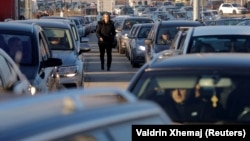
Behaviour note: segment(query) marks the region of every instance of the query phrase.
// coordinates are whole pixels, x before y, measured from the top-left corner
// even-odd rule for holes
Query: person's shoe
[[[107,68],[107,71],[110,71],[110,68]]]

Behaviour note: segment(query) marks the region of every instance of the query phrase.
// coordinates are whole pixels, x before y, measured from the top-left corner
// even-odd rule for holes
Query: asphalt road
[[[95,33],[92,33],[88,35],[89,40],[90,38],[89,44],[91,47],[91,51],[86,53],[84,53],[85,69],[85,80],[84,87],[87,88],[92,88],[103,87],[110,88],[108,87],[124,89],[127,87],[128,83],[132,77],[136,72],[139,68],[133,68],[130,63],[128,59],[126,58],[124,54],[118,54],[117,49],[113,49],[112,55],[113,59],[111,67],[111,71],[103,70],[101,70],[101,65],[99,57],[99,52],[97,43],[97,39]],[[106,55],[105,57],[105,62],[106,60]]]

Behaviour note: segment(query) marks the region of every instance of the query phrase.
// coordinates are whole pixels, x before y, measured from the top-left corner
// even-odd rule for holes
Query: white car
[[[219,8],[218,10],[221,15],[226,13],[227,14],[246,14],[248,11],[246,8],[238,4],[234,3],[222,3]]]

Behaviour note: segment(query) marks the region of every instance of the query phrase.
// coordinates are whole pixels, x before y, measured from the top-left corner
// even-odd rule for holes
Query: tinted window
[[[219,52],[217,53],[224,52],[250,52],[250,40],[248,36],[238,35],[239,36],[227,35],[216,35],[214,36],[204,36],[196,37],[192,38],[190,43],[189,50],[190,48],[189,53],[206,52]]]
[[[168,114],[174,121],[181,122],[213,122],[217,121],[240,122],[246,122],[250,123],[250,118],[249,114],[250,104],[249,100],[250,96],[249,92],[250,88],[250,77],[248,70],[239,73],[227,71],[226,73],[222,72],[218,72],[215,74],[210,70],[199,70],[195,71],[191,70],[179,71],[176,70],[172,71],[151,71],[143,74],[132,91],[139,99],[145,99],[154,101],[161,105]]]
[[[24,65],[31,65],[32,63],[32,49],[31,40],[30,36],[23,35],[11,34],[1,34],[2,38],[3,36],[3,40],[2,44],[5,48],[4,50],[7,52],[16,63]]]

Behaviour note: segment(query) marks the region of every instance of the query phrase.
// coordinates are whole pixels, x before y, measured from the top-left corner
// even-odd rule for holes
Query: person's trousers
[[[112,44],[110,43],[98,43],[99,46],[100,58],[102,68],[104,68],[105,60],[105,51],[107,55],[107,68],[110,69],[112,60]]]

